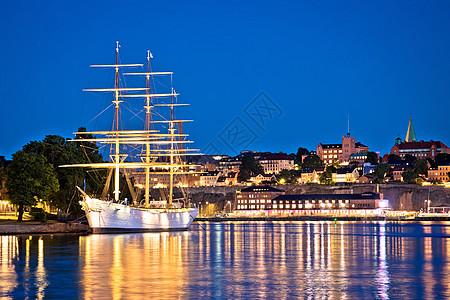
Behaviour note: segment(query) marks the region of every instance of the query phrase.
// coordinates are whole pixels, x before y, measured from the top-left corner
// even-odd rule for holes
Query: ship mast
[[[145,105],[146,113],[146,130],[149,131],[150,129],[151,112],[150,99],[150,59],[152,56],[149,50],[147,52],[147,60],[146,89],[147,87],[146,94],[146,107]],[[149,203],[149,191],[150,187],[149,183],[150,179],[150,166],[149,168],[150,158],[149,156],[150,152],[150,143],[147,143],[146,146],[145,161],[147,165],[145,169],[145,206],[148,207]],[[147,137],[147,141],[149,140]]]
[[[115,167],[115,174],[114,193],[115,201],[119,201],[119,180],[120,176],[119,169],[120,158],[119,139],[119,132],[118,134],[119,126],[119,106],[121,101],[119,101],[119,92],[118,88],[119,74],[119,40],[116,43],[116,56],[115,79],[115,101],[113,101],[115,104],[115,127],[116,135],[115,150],[114,161],[117,165]]]
[[[174,151],[174,133],[175,131],[174,126],[174,122],[173,108],[174,110],[173,101],[173,97],[174,91],[172,86],[171,94],[172,94],[171,98],[170,115],[169,129],[169,133],[171,137],[170,150],[171,148],[170,155],[170,166],[169,170],[170,182],[169,197],[168,208],[172,207],[173,195],[173,177]]]

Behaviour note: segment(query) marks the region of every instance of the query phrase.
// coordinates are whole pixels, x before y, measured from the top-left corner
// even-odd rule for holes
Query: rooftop
[[[277,189],[270,186],[252,186],[241,190],[241,192],[284,192],[284,190]]]
[[[278,196],[272,200],[339,200],[362,199],[380,199],[380,195],[375,193],[365,193],[361,194],[308,194],[286,195],[282,195]]]

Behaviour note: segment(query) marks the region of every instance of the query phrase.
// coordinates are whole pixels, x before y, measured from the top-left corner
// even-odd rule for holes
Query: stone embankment
[[[379,192],[382,193],[384,198],[389,200],[390,207],[395,210],[405,210],[418,211],[426,207],[426,201],[429,195],[430,207],[443,206],[450,206],[450,189],[439,186],[422,186],[410,184],[399,184],[394,183],[390,184],[383,184],[379,185]],[[189,191],[192,201],[200,208],[205,208],[207,201],[209,206],[207,214],[224,210],[225,206],[230,205],[234,208],[234,204],[236,191],[246,187],[240,186],[231,186],[227,187],[202,187],[190,188]],[[286,194],[329,194],[327,193],[337,194],[373,192],[377,192],[377,184],[357,184],[333,187],[314,184],[312,185],[284,184],[286,185],[275,185],[275,187],[286,191]]]
[[[87,233],[90,229],[88,225],[77,223],[56,223],[52,224],[36,224],[4,225],[0,225],[0,235],[11,234],[26,234],[49,233]]]

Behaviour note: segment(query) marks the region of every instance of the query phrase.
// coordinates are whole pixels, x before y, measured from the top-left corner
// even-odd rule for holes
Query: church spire
[[[419,140],[417,140],[413,124],[412,120],[412,116],[410,115],[409,125],[408,126],[408,130],[406,135],[405,142],[416,141],[416,142]]]

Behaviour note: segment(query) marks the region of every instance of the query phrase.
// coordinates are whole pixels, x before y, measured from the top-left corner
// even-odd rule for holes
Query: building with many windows
[[[278,189],[268,186],[252,186],[236,192],[236,197],[235,202],[237,211],[250,210],[264,210],[270,208],[272,199],[280,195],[284,195],[286,193],[282,190]]]
[[[280,173],[282,169],[292,170],[294,167],[294,159],[286,154],[281,152],[275,153],[266,152],[259,158],[259,162],[264,169],[264,173],[269,174],[276,174]]]
[[[319,143],[316,149],[316,153],[319,157],[326,165],[330,165],[336,162],[338,163],[349,162],[350,158],[350,155],[357,153],[365,152],[365,153],[369,152],[369,147],[364,145],[359,142],[355,142],[355,138],[350,136],[350,134],[345,135],[347,136],[342,136],[342,144],[325,144]]]
[[[426,141],[419,141],[417,139],[412,121],[411,115],[410,117],[407,134],[404,142],[401,138],[397,138],[394,145],[391,149],[390,154],[394,154],[400,156],[403,160],[407,154],[415,157],[419,159],[426,159],[428,158],[435,159],[436,155],[440,153],[445,153],[450,154],[450,148],[443,143],[439,141],[432,141],[434,140]]]
[[[426,159],[428,158],[435,159],[436,155],[440,153],[446,153],[450,154],[450,148],[443,143],[439,141],[432,141],[434,140],[426,141],[417,141],[403,142],[398,137],[395,144],[392,148],[390,154],[395,154],[399,156],[403,159],[405,158],[405,155],[411,155],[419,159]]]
[[[313,194],[285,195],[284,193],[270,200],[270,203],[265,202],[263,209],[260,204],[259,210],[252,202],[251,206],[239,204],[236,211],[236,215],[257,216],[290,216],[313,215],[334,215],[339,216],[374,215],[381,215],[385,209],[388,209],[388,200],[383,199],[383,194],[373,193],[351,194]]]
[[[441,165],[434,169],[429,169],[428,172],[428,180],[430,181],[435,180],[439,180],[443,182],[445,181],[449,181],[449,179],[450,165]]]

